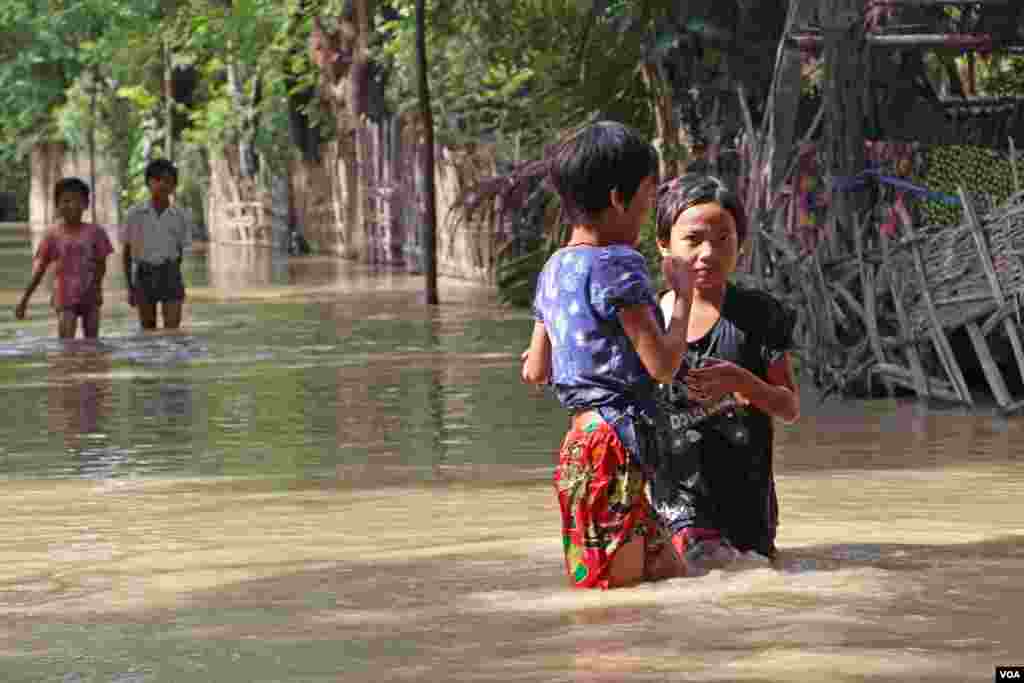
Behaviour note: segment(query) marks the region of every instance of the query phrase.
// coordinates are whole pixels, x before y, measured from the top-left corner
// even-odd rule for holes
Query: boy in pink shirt
[[[58,315],[58,336],[63,339],[74,338],[81,317],[84,336],[93,340],[98,336],[102,295],[102,283],[106,270],[106,259],[114,250],[104,229],[94,224],[82,222],[82,217],[89,205],[90,189],[85,182],[77,178],[63,178],[55,184],[54,197],[61,223],[48,229],[36,252],[32,277],[21,300],[14,311],[18,320],[25,319],[28,301],[42,280],[49,265],[55,264],[54,289],[52,303]]]

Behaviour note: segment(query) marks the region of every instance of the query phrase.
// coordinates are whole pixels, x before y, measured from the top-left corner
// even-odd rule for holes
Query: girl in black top
[[[789,354],[795,316],[768,293],[736,287],[730,281],[747,228],[746,215],[738,199],[718,178],[693,173],[667,182],[659,188],[657,207],[657,241],[662,254],[680,257],[691,263],[695,278],[687,338],[687,356],[673,383],[659,388],[665,415],[663,450],[657,474],[651,481],[650,494],[655,511],[672,532],[677,551],[686,559],[688,573],[697,574],[735,559],[750,551],[774,559],[778,509],[772,469],[773,417],[792,423],[799,417],[798,392]],[[666,292],[658,300],[663,309],[674,306],[674,292]]]

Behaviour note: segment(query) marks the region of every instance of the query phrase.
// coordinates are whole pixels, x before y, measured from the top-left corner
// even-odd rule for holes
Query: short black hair
[[[88,203],[90,196],[90,186],[78,177],[65,177],[56,182],[54,188],[54,202],[59,203],[61,195],[71,192],[80,194]]]
[[[571,222],[580,222],[611,206],[609,196],[612,190],[618,190],[626,202],[631,202],[642,180],[658,173],[658,154],[654,147],[635,130],[623,124],[612,121],[600,121],[583,126],[569,135],[556,146],[549,172],[549,181],[560,197],[566,218]]]
[[[656,235],[659,242],[667,242],[671,237],[672,228],[681,213],[694,206],[710,203],[715,203],[731,213],[736,225],[738,244],[744,243],[748,230],[748,220],[746,212],[739,197],[718,177],[697,173],[691,173],[667,181],[659,186],[657,196],[656,221]]]
[[[150,161],[147,165],[145,171],[145,181],[147,184],[151,178],[165,177],[169,176],[177,182],[178,176],[178,171],[175,165],[170,160],[163,158],[157,158]]]

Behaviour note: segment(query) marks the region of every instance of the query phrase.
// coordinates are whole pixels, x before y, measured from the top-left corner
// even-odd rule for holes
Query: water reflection
[[[260,247],[239,247],[213,243],[205,246],[205,255],[209,286],[229,292],[237,292],[249,287],[258,287],[275,284],[288,284],[292,282],[289,265],[289,255],[275,249]]]
[[[443,467],[446,463],[446,451],[448,444],[448,431],[445,425],[449,423],[446,408],[442,364],[438,365],[430,369],[427,385],[427,411],[431,419],[430,429],[433,436],[434,457],[432,461],[432,467],[435,477],[443,477]],[[427,337],[426,348],[428,353],[438,354],[442,353],[441,339],[442,323],[439,307],[431,307],[425,328]]]
[[[93,342],[77,341],[63,342],[61,351],[48,354],[47,415],[50,431],[62,436],[65,448],[76,456],[80,468],[84,471],[89,469],[88,461],[98,454],[107,440],[106,425],[112,402],[113,384],[110,377],[112,363],[108,350]]]

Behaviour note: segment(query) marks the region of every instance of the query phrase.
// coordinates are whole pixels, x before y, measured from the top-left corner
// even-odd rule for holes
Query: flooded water
[[[551,398],[518,384],[518,355],[528,342],[529,313],[499,307],[490,292],[466,283],[444,281],[441,309],[431,312],[420,303],[421,277],[379,272],[325,257],[289,258],[265,250],[223,246],[199,249],[188,258],[189,299],[182,332],[141,335],[112,257],[100,342],[59,343],[44,289],[37,292],[27,321],[15,321],[12,310],[29,275],[29,235],[0,233],[0,376],[7,414],[0,430],[0,680],[22,682],[361,681],[991,681],[995,666],[1024,663],[1024,420],[892,401],[821,403],[808,393],[801,422],[778,430],[781,563],[777,568],[754,566],[601,594],[569,591],[563,578],[551,465],[567,420]]]

